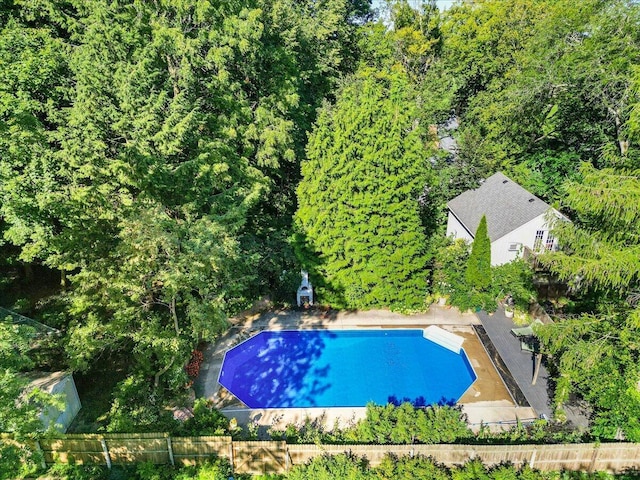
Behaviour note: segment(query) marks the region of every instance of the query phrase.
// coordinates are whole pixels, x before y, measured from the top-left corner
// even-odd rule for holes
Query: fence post
[[[588,469],[589,474],[590,473],[594,472],[599,453],[599,444],[595,444],[590,465]]]
[[[235,471],[236,465],[235,466],[234,455],[234,443],[233,439],[232,439],[229,444],[229,448],[230,452],[229,455],[230,463],[232,467],[233,471]]]
[[[106,442],[104,438],[101,438],[100,443],[101,441],[102,448],[108,470],[112,467],[110,455],[107,446]]]
[[[173,454],[171,437],[169,436],[167,436],[167,445],[169,456],[170,462],[172,466],[175,466],[174,456]]]
[[[287,445],[285,452],[285,471],[288,472],[289,472],[290,468],[290,455],[289,450]]]
[[[537,452],[537,448],[536,450],[535,448],[531,456],[529,463],[529,467],[532,469],[534,468],[534,464]]]
[[[36,452],[40,457],[40,463],[42,468],[46,470],[46,463],[44,455],[44,452],[38,439],[37,439],[33,442],[35,442],[35,448]]]

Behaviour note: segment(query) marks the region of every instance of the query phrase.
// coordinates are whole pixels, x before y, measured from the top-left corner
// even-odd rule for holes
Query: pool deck
[[[478,377],[459,401],[472,429],[477,429],[483,424],[494,430],[509,427],[517,421],[529,421],[537,417],[536,411],[525,402],[517,401],[496,369],[487,350],[473,328],[483,327],[480,319],[473,313],[461,313],[456,309],[433,305],[427,312],[414,315],[403,315],[381,310],[358,312],[283,311],[269,312],[235,320],[231,329],[205,352],[205,359],[195,386],[197,395],[206,397],[229,418],[235,418],[241,426],[253,423],[263,427],[283,428],[288,424],[301,424],[307,417],[320,420],[330,429],[337,421],[343,427],[364,417],[365,408],[249,409],[230,393],[220,386],[217,381],[225,351],[261,330],[314,329],[332,329],[423,328],[435,324],[464,338],[463,347]]]

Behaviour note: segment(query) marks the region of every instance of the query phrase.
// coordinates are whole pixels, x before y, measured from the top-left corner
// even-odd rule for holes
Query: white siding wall
[[[545,213],[535,218],[492,243],[492,265],[496,266],[509,262],[522,255],[522,247],[526,246],[533,250],[536,233],[539,230],[544,230],[542,245],[543,249],[546,244],[549,233],[549,228],[545,220],[547,214]],[[509,251],[509,246],[514,243],[520,244],[518,251]],[[555,215],[561,216],[558,212],[554,210]]]
[[[499,239],[491,244],[491,262],[492,266],[496,266],[511,262],[522,254],[520,245],[517,251],[509,251],[509,246],[513,243],[517,242],[517,240],[512,240],[512,235],[508,233],[508,235]]]
[[[496,240],[491,245],[491,251],[492,265],[496,266],[508,263],[522,255],[522,251],[525,246],[533,250],[537,230],[543,230],[542,246],[545,247],[549,233],[549,228],[545,220],[548,213],[545,213],[533,219],[515,230]],[[447,236],[452,236],[456,239],[461,238],[470,243],[473,242],[473,237],[450,211],[448,215],[447,232]],[[514,251],[509,250],[510,246],[515,243],[518,243],[518,249]],[[553,212],[559,218],[563,216],[554,209]]]
[[[452,236],[456,239],[461,238],[468,242],[472,242],[473,238],[472,236],[451,212],[449,212],[448,215],[447,231],[446,233],[447,237]]]

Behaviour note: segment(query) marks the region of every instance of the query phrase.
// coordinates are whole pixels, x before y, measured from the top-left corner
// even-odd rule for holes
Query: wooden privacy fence
[[[149,433],[145,434],[69,434],[57,439],[40,439],[27,446],[41,452],[47,465],[58,461],[66,463],[113,465],[141,462],[151,462],[157,464],[197,464],[213,456],[228,458],[236,473],[284,473],[294,465],[305,463],[311,459],[325,454],[332,455],[347,452],[360,457],[366,457],[372,466],[377,466],[388,453],[398,456],[427,456],[447,466],[461,465],[473,458],[480,458],[487,466],[509,461],[517,466],[527,464],[536,469],[547,471],[571,470],[620,472],[640,470],[640,443],[606,443],[535,445],[306,445],[288,444],[283,441],[234,441],[228,436],[172,437],[167,434]],[[14,442],[9,435],[1,435],[0,442]]]
[[[292,464],[298,464],[323,453],[334,454],[348,451],[357,456],[365,456],[372,466],[378,465],[387,454],[391,453],[398,456],[414,456],[418,455],[429,457],[447,466],[461,465],[474,458],[481,458],[483,463],[490,466],[506,462],[510,462],[517,466],[527,464],[533,468],[546,471],[576,470],[585,471],[606,471],[614,473],[640,469],[640,444],[624,443],[600,444],[581,444],[525,445],[347,445],[340,446],[336,445],[287,445]]]

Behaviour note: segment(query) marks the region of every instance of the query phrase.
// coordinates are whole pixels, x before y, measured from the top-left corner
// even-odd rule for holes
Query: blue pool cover
[[[476,378],[463,349],[457,354],[423,337],[422,330],[366,330],[350,331],[311,330],[307,331],[264,331],[228,351],[225,356],[219,378],[220,383],[250,408],[354,407],[365,406],[369,401],[378,404],[410,402],[417,406],[436,404],[454,404]]]

